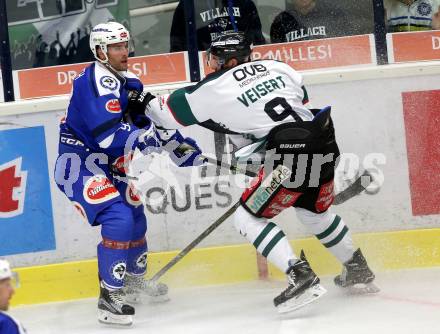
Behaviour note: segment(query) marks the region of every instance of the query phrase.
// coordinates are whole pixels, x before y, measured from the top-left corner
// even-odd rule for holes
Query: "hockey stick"
[[[152,277],[149,283],[154,286],[160,277],[161,277],[195,247],[228,218],[233,214],[240,205],[240,201],[238,201],[204,231],[169,262]],[[336,195],[333,204],[338,205],[343,203],[349,199],[361,193],[373,180],[371,174],[365,170],[363,174],[351,185]],[[220,166],[236,171],[242,171],[235,167],[212,158],[206,157],[209,163],[214,163]],[[256,176],[254,172],[249,172],[252,176]]]
[[[251,171],[240,169],[237,166],[231,165],[222,161],[203,155],[201,155],[201,158],[205,159],[207,162],[217,166],[225,168],[238,173],[243,174],[250,177],[254,177],[257,176],[257,173]]]
[[[195,239],[178,254],[152,277],[150,281],[153,285],[162,276],[172,267],[178,262],[196,246],[229,217],[233,214],[240,205],[240,201],[238,201],[230,208],[219,218],[213,223]]]
[[[335,196],[333,203],[333,205],[339,205],[354,197],[358,195],[368,187],[373,181],[373,177],[368,170],[364,170],[364,172],[349,186],[337,194]]]

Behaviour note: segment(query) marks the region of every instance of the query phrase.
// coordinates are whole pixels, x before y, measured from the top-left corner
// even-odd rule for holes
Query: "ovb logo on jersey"
[[[109,76],[104,76],[100,78],[100,83],[102,87],[112,90],[116,90],[118,87],[118,82],[113,78]]]

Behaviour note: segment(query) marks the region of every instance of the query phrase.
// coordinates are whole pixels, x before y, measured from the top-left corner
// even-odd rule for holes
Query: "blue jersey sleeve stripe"
[[[95,139],[107,131],[111,129],[121,121],[121,119],[119,118],[114,118],[98,126],[92,130],[92,134]]]

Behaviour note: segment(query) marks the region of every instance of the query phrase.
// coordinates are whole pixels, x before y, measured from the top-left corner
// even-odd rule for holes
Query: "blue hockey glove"
[[[138,139],[138,143],[137,147],[138,147],[142,154],[146,155],[150,153],[156,152],[160,152],[161,150],[161,143],[156,130],[153,124],[150,121],[150,124],[142,129],[146,131],[140,135]]]
[[[161,142],[164,149],[169,152],[170,158],[178,167],[200,166],[207,162],[207,159],[203,157],[202,152],[200,148],[195,141],[195,140],[189,137],[184,138],[178,130],[167,140]]]

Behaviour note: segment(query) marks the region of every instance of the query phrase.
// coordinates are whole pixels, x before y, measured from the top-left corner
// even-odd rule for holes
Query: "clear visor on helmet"
[[[210,67],[214,67],[223,66],[225,63],[224,59],[221,58],[217,56],[212,53],[210,47],[206,52],[207,65]],[[213,64],[213,60],[217,61],[216,62],[216,64]]]
[[[11,279],[11,283],[14,288],[19,288],[20,286],[20,282],[18,273],[13,271],[12,274]]]
[[[107,45],[107,49],[108,53],[110,51],[118,53],[122,53],[128,50],[129,55],[135,54],[134,53],[134,44],[132,40],[127,41],[129,42],[121,42],[113,44],[109,44]]]

